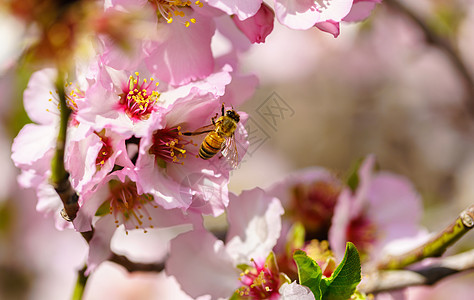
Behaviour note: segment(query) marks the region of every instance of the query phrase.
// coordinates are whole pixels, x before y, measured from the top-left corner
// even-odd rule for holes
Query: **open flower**
[[[160,98],[160,93],[158,89],[159,82],[144,68],[140,68],[133,72],[129,71],[118,71],[104,65],[99,62],[98,71],[95,82],[86,92],[86,102],[85,107],[78,112],[78,119],[89,124],[97,131],[99,132],[107,128],[128,138],[134,135],[138,136],[145,131],[152,113],[154,113],[158,110]]]
[[[116,44],[108,39],[104,39],[104,61],[110,66],[117,69],[131,68],[136,67],[136,63],[145,60],[148,67],[161,80],[174,86],[182,85],[192,81],[202,79],[211,74],[214,68],[214,60],[211,49],[211,39],[215,32],[215,24],[213,18],[215,12],[210,11],[208,5],[198,1],[152,1],[140,0],[136,1],[122,0],[110,1],[106,6],[107,10],[127,11],[131,13],[136,12],[145,16],[148,25],[144,30],[149,34],[132,41],[133,49],[141,49],[134,52],[135,57],[131,62],[126,63],[124,51],[117,48]]]
[[[122,170],[116,171],[107,176],[96,188],[81,196],[80,201],[82,204],[74,221],[74,225],[77,231],[83,232],[92,230],[92,224],[94,224],[94,234],[89,244],[90,248],[87,263],[89,272],[103,261],[109,258],[111,254],[110,245],[110,241],[115,231],[119,226],[123,225],[126,231],[140,229],[146,232],[150,228],[159,228],[185,224],[189,224],[196,223],[199,217],[195,215],[189,216],[184,215],[181,210],[167,210],[158,205],[154,200],[153,196],[149,194],[139,194],[136,184],[136,175],[134,171],[124,167]]]
[[[70,174],[70,178],[72,185],[76,191],[80,194],[89,190],[102,180],[105,176],[111,172],[116,165],[123,167],[133,168],[133,165],[127,154],[125,142],[125,137],[109,130],[104,129],[99,132],[94,131],[82,140],[71,142],[70,146],[65,156],[65,165]]]
[[[184,291],[194,298],[204,295],[210,295],[212,299],[223,297],[229,297],[235,292],[253,299],[275,299],[279,297],[278,289],[285,281],[281,278],[275,263],[273,255],[268,256],[280,235],[281,225],[280,217],[283,213],[283,209],[278,199],[269,196],[262,190],[258,188],[249,191],[245,191],[239,196],[231,195],[231,200],[227,212],[229,227],[227,240],[225,244],[203,228],[199,228],[179,236],[171,242],[170,256],[166,264],[167,273],[176,277]]]
[[[319,1],[293,0],[275,0],[275,11],[278,21],[288,27],[294,29],[308,29],[312,27],[317,23],[328,21],[339,22],[348,14],[352,6],[353,0],[337,0]]]
[[[55,69],[43,69],[32,74],[23,98],[25,109],[30,119],[36,123],[25,125],[15,139],[12,146],[12,159],[16,166],[21,169],[22,173],[18,181],[21,186],[27,188],[35,188],[38,198],[37,210],[47,214],[58,211],[63,206],[60,198],[49,183],[51,163],[54,154],[59,127],[59,97],[54,86],[57,74]],[[70,150],[72,144],[85,138],[92,132],[88,125],[77,121],[76,117],[78,109],[82,106],[84,99],[84,90],[88,87],[84,85],[78,85],[68,82],[65,87],[67,104],[72,111],[68,128],[68,138],[66,142],[66,152]],[[59,230],[65,226],[62,221],[56,219]],[[55,215],[59,217],[59,213]]]
[[[219,153],[209,160],[204,160],[198,156],[200,143],[206,135],[188,136],[182,134],[186,132],[193,132],[206,125],[212,125],[212,118],[219,114],[222,106],[215,95],[192,88],[190,95],[176,100],[174,104],[166,109],[161,116],[156,115],[148,132],[141,140],[138,159],[136,164],[138,175],[138,185],[140,193],[148,193],[154,196],[157,203],[166,208],[180,208],[197,210],[202,213],[217,215],[222,213],[228,202],[227,189],[230,167]],[[245,120],[245,114],[240,114],[244,120],[239,123],[235,135],[236,141],[239,146],[238,154],[241,160],[248,144],[245,130],[242,124]]]
[[[12,146],[12,159],[17,167],[23,170],[33,170],[39,175],[44,175],[50,168],[51,159],[56,145],[56,141],[59,128],[59,97],[54,86],[57,72],[53,69],[43,69],[34,73],[31,77],[23,97],[25,109],[30,119],[35,123],[25,125],[15,139]],[[83,100],[83,88],[77,87],[68,83],[65,88],[66,89],[67,105],[71,108],[72,112],[68,135],[68,140],[81,140],[89,131],[89,127],[76,121],[76,113]]]
[[[153,118],[159,119],[161,114],[177,99],[188,95],[193,87],[201,89],[219,96],[224,95],[225,87],[231,80],[229,73],[233,70],[229,65],[225,65],[219,70],[202,80],[193,82],[178,88],[173,88],[162,82],[141,63],[132,70],[116,70],[104,64],[99,61],[96,82],[87,90],[85,105],[78,113],[78,119],[89,124],[98,132],[107,128],[120,134],[127,139],[132,136],[139,137],[146,135]]]
[[[371,155],[366,158],[358,171],[359,185],[354,193],[349,187],[343,190],[338,199],[329,234],[329,241],[332,249],[337,257],[342,257],[344,253],[344,246],[347,241],[354,242],[363,260],[375,260],[380,253],[384,245],[397,238],[415,236],[419,230],[418,224],[421,211],[420,198],[409,181],[402,177],[386,172],[373,172],[375,157]]]
[[[327,231],[329,230],[337,199],[342,188],[342,184],[338,178],[327,170],[323,168],[314,167],[290,174],[284,179],[274,184],[266,190],[269,194],[279,198],[285,208],[284,220],[286,220],[289,226],[296,222],[300,222],[304,227],[308,237],[323,240],[327,240]]]

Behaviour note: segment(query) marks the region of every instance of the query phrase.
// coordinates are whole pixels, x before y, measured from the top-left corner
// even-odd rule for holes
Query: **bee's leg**
[[[215,116],[211,118],[213,125],[216,126],[215,119],[217,118],[218,114],[217,112]]]

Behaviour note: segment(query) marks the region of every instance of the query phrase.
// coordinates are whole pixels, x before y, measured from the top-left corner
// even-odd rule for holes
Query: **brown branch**
[[[392,8],[396,10],[412,21],[421,31],[424,35],[427,42],[431,45],[438,48],[445,53],[445,54],[459,74],[467,93],[465,103],[466,108],[470,115],[474,118],[474,79],[459,54],[447,40],[442,38],[433,31],[420,16],[419,16],[402,3],[396,0],[385,0],[384,2]]]
[[[113,251],[111,257],[107,260],[113,262],[122,266],[129,272],[135,272],[139,271],[146,272],[160,272],[164,270],[164,262],[158,263],[138,263],[130,261],[126,256],[115,254]],[[90,230],[92,231],[81,232],[81,234],[85,240],[89,243],[94,235],[94,229]]]
[[[67,131],[71,110],[67,105],[64,81],[65,74],[59,67],[56,83],[56,87],[59,98],[60,119],[60,123],[55,152],[51,165],[51,183],[62,201],[64,207],[61,213],[62,217],[68,221],[72,221],[74,220],[79,209],[78,199],[78,195],[71,185],[69,178],[69,173],[65,170],[64,161]]]
[[[138,263],[130,261],[126,256],[120,255],[113,253],[113,255],[108,260],[122,266],[129,272],[135,272],[139,271],[144,272],[159,272],[163,271],[165,267],[163,263]]]
[[[420,261],[428,257],[436,257],[440,256],[445,252],[447,248],[453,244],[474,227],[474,205],[471,205],[470,207],[462,211],[454,222],[449,225],[435,236],[422,245],[414,249],[400,255],[394,256],[389,256],[383,259],[377,266],[378,269],[401,269],[407,266]]]
[[[474,249],[466,252],[456,255],[440,259],[436,262],[425,267],[421,267],[414,270],[404,270],[382,271],[375,272],[367,275],[361,283],[358,288],[361,292],[368,293],[376,293],[400,289],[412,286],[427,285],[433,285],[443,279],[455,274],[467,271],[474,271]]]

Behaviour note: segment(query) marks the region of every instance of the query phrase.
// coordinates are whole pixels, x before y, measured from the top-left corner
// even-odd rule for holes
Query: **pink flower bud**
[[[232,18],[237,27],[243,32],[252,43],[261,43],[265,42],[265,38],[272,32],[273,28],[273,24],[275,15],[273,10],[269,6],[264,3],[263,2],[260,8],[255,15],[244,20],[240,20],[235,16]]]

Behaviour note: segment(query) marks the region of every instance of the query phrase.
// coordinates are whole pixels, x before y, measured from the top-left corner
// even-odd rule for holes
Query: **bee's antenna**
[[[222,112],[222,116],[224,116],[225,112],[225,105],[226,104],[222,103],[221,112]]]

